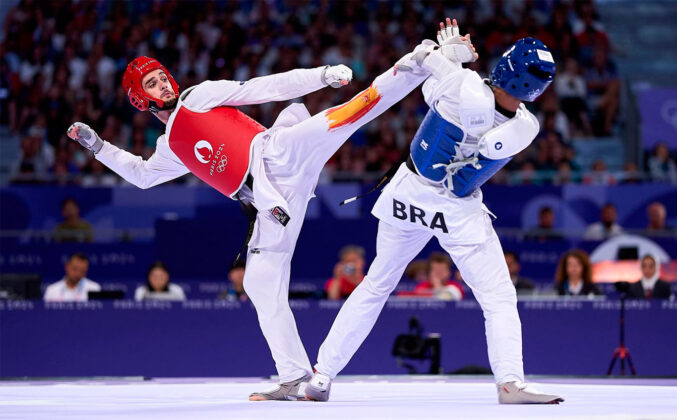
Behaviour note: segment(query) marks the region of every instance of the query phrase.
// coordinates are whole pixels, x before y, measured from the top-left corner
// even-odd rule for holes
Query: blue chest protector
[[[461,154],[460,147],[464,134],[461,128],[442,118],[435,110],[430,109],[415,135],[410,147],[411,157],[420,175],[432,181],[442,183],[458,197],[465,197],[480,187],[512,159],[510,157],[498,160],[492,160],[476,152],[475,155],[465,158]]]

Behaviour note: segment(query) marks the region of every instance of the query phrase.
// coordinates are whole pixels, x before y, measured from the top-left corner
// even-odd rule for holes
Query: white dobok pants
[[[444,250],[449,254],[460,271],[463,279],[471,288],[484,313],[489,360],[497,383],[523,380],[521,325],[517,310],[516,292],[510,277],[499,240],[492,226],[488,211],[482,203],[482,196],[479,190],[469,197],[456,198],[441,186],[432,185],[402,165],[393,179],[383,191],[372,212],[379,220],[377,243],[377,254],[365,278],[344,303],[326,339],[320,347],[316,370],[333,378],[344,368],[371,330],[388,297],[401,278],[408,264],[423,248],[434,235]]]
[[[416,75],[410,72],[393,72],[392,68],[374,80],[371,89],[362,92],[346,104],[335,107],[311,117],[302,105],[294,104],[281,113],[277,123],[269,130],[261,134],[261,152],[254,152],[253,159],[262,164],[262,169],[253,172],[254,180],[254,203],[258,210],[253,236],[250,241],[244,280],[244,288],[256,308],[261,328],[272,354],[281,382],[291,381],[312,372],[312,368],[298,333],[293,315],[288,303],[291,260],[304,218],[308,202],[311,198],[323,166],[338,149],[356,130],[382,113],[409,93],[425,80],[428,75]],[[290,220],[287,226],[282,226],[265,207],[256,202],[257,188],[271,187],[287,201]],[[267,186],[261,183],[261,171],[265,171]],[[266,191],[258,190],[259,196]]]

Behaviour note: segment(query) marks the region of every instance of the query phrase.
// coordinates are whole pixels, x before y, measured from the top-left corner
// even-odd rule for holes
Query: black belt
[[[357,200],[385,186],[394,176],[403,161],[407,160],[407,155],[411,161],[410,151],[406,149],[400,158],[380,179],[375,186],[365,193],[350,198],[342,201],[339,205],[343,205]],[[411,167],[409,165],[409,161],[407,161],[407,167],[413,168],[413,160],[411,163]]]
[[[258,211],[254,205],[250,202],[246,202],[241,200],[239,195],[235,194],[241,205],[243,213],[247,216],[249,223],[247,236],[237,256],[232,265],[232,267],[237,266],[249,243],[253,234]],[[278,206],[270,210],[272,215],[277,219],[279,223],[286,227],[291,217],[280,207]],[[252,175],[249,173],[245,181],[245,185],[249,187],[253,194],[253,188],[254,180]]]
[[[419,175],[412,158],[411,155],[407,158],[406,164],[407,168],[411,170],[414,173],[418,175]]]
[[[248,174],[246,179],[245,181],[245,185],[249,187],[252,191],[253,193],[253,181],[254,183],[253,176],[250,174]]]
[[[236,266],[239,262],[246,249],[249,242],[253,234],[257,214],[257,210],[252,203],[240,200],[239,195],[235,194],[237,198],[240,203],[243,214],[247,216],[249,224],[246,238],[240,250],[232,264],[231,268]],[[251,189],[253,194],[253,186],[254,180],[252,175],[248,174],[244,184]]]

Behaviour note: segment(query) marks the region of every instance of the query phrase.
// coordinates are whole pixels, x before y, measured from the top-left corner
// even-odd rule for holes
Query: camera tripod
[[[617,359],[620,359],[620,363],[621,375],[625,376],[625,362],[627,358],[628,365],[633,376],[635,376],[636,372],[632,361],[629,349],[624,345],[625,333],[625,302],[627,295],[626,293],[621,293],[620,322],[620,345],[614,350],[611,362],[607,371],[607,376],[611,375],[615,363]]]

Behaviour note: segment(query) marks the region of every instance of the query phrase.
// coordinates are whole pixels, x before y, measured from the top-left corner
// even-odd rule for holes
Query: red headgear
[[[144,90],[142,86],[142,81],[145,75],[155,70],[160,69],[165,73],[171,85],[176,97],[178,97],[179,87],[175,80],[166,68],[155,59],[143,56],[139,56],[128,65],[123,77],[122,83],[132,105],[142,111],[148,110],[155,111],[163,110],[165,106],[165,101],[149,96]]]

